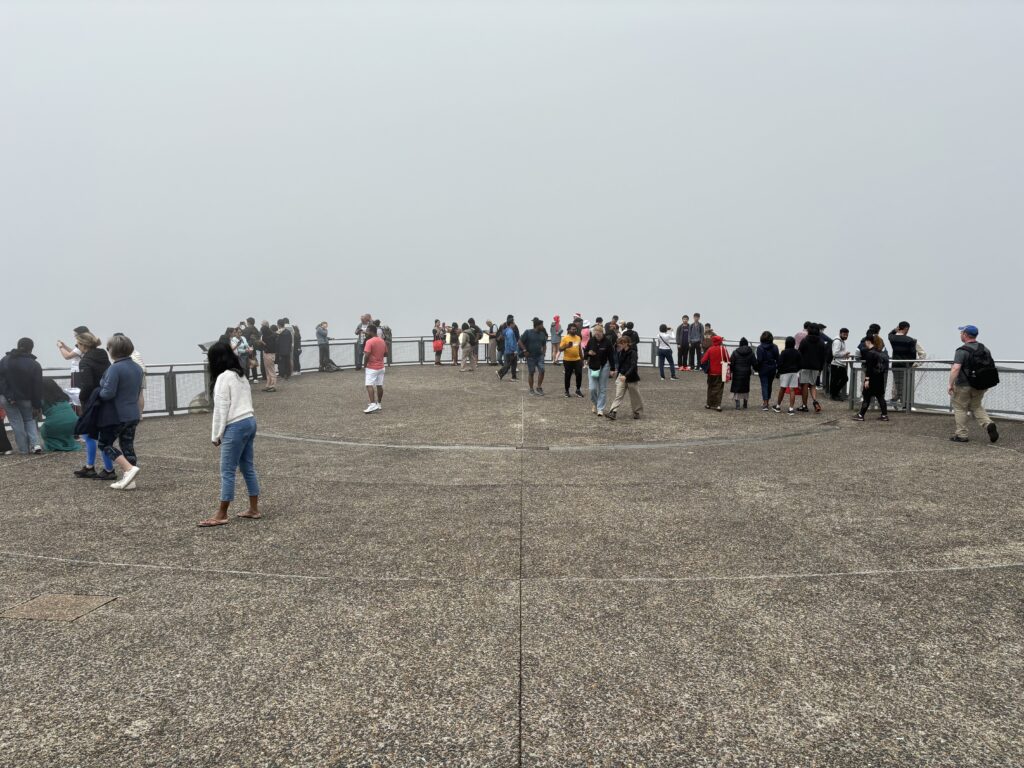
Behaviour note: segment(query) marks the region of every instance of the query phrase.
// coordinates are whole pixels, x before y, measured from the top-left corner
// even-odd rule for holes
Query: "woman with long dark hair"
[[[210,347],[208,354],[211,394],[213,403],[212,444],[220,448],[221,489],[219,509],[213,517],[201,521],[198,527],[214,527],[228,523],[227,511],[234,498],[236,472],[240,469],[246,484],[249,498],[249,510],[236,516],[242,518],[259,519],[261,515],[258,507],[259,485],[254,462],[254,444],[257,428],[251,397],[251,390],[245,378],[245,371],[240,361],[228,344],[218,342]]]
[[[559,348],[563,354],[564,376],[565,397],[571,397],[570,388],[573,376],[575,378],[575,393],[577,397],[584,397],[581,390],[583,362],[582,353],[583,344],[579,326],[574,323],[570,323],[566,330],[566,334],[559,343]]]
[[[80,391],[79,397],[83,410],[88,403],[110,365],[110,359],[106,352],[100,348],[100,340],[91,333],[83,333],[76,336],[76,348],[82,351],[77,380]],[[98,430],[93,434],[82,434],[86,448],[86,464],[72,473],[77,477],[85,479],[117,480],[112,461],[106,454],[101,454],[103,469],[97,472],[95,466],[98,450]]]
[[[885,396],[885,388],[889,365],[889,360],[882,338],[876,334],[865,340],[866,352],[864,364],[864,380],[862,392],[863,398],[862,404],[858,414],[852,418],[856,421],[863,421],[873,398],[877,400],[881,411],[879,421],[889,421]]]

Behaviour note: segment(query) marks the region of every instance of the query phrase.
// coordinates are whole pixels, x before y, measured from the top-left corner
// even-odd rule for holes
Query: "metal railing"
[[[174,415],[207,410],[209,406],[208,391],[208,371],[205,363],[147,365],[144,416]],[[893,361],[888,377],[886,396],[891,401],[896,395],[908,411],[952,413],[952,405],[947,390],[949,370],[952,360]],[[988,391],[984,406],[991,414],[1009,418],[1024,419],[1024,361],[997,361],[1001,379],[1000,385]],[[388,346],[388,365],[426,365],[434,362],[431,336],[393,337]],[[341,369],[353,369],[362,356],[362,347],[355,338],[330,339],[328,347],[330,360]],[[845,389],[851,410],[860,404],[863,379],[862,361],[856,358],[846,364],[849,379]],[[304,341],[301,346],[300,372],[315,372],[319,366],[319,349],[316,341]],[[657,367],[657,340],[641,337],[641,366]],[[66,388],[70,385],[70,374],[67,368],[46,368],[43,372]],[[478,347],[480,361],[486,360],[488,343],[483,339]],[[446,344],[442,352],[442,360],[450,360],[450,345]],[[724,345],[730,350],[736,347],[736,342],[727,340]],[[823,376],[822,384],[827,386],[829,370]],[[649,356],[643,352],[645,346],[649,349]]]

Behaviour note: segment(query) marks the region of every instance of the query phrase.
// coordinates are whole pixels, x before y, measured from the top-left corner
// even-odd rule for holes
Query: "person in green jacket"
[[[53,379],[44,378],[42,389],[42,412],[45,420],[39,430],[47,452],[70,452],[80,450],[80,444],[74,439],[74,431],[78,418],[71,405],[69,397]]]

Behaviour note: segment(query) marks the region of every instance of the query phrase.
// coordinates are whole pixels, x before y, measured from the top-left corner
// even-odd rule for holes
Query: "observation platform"
[[[994,446],[972,425],[971,444],[952,444],[952,417],[892,414],[892,423],[854,423],[845,404],[827,402],[824,414],[785,414],[704,410],[704,376],[681,372],[681,382],[660,382],[653,370],[642,371],[646,418],[609,421],[591,415],[589,400],[561,397],[561,367],[548,366],[547,397],[529,397],[524,381],[499,383],[489,366],[471,374],[430,366],[390,369],[382,414],[366,416],[362,373],[302,374],[268,394],[255,390],[263,518],[205,530],[194,525],[216,507],[219,452],[209,444],[209,415],[149,418],[138,428],[139,490],[121,493],[71,475],[82,454],[0,458],[0,763],[15,766],[577,766],[987,766],[1024,764],[1024,504],[1020,492],[1024,428],[1001,421],[1002,439]],[[79,605],[73,598],[29,602],[43,595],[100,595]]]

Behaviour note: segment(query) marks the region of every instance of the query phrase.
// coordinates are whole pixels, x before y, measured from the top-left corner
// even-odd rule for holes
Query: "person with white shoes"
[[[367,337],[363,350],[363,366],[365,370],[365,383],[369,404],[363,413],[370,414],[381,412],[384,387],[385,360],[387,349],[385,341],[377,335],[377,327],[370,323],[365,330]]]
[[[120,480],[109,485],[114,490],[132,490],[136,488],[135,480],[140,471],[134,447],[135,432],[141,418],[139,401],[143,380],[143,370],[131,357],[134,350],[133,342],[125,335],[115,335],[107,342],[107,350],[112,362],[101,380],[99,396],[102,406],[98,420],[99,432],[98,447],[123,473]]]

